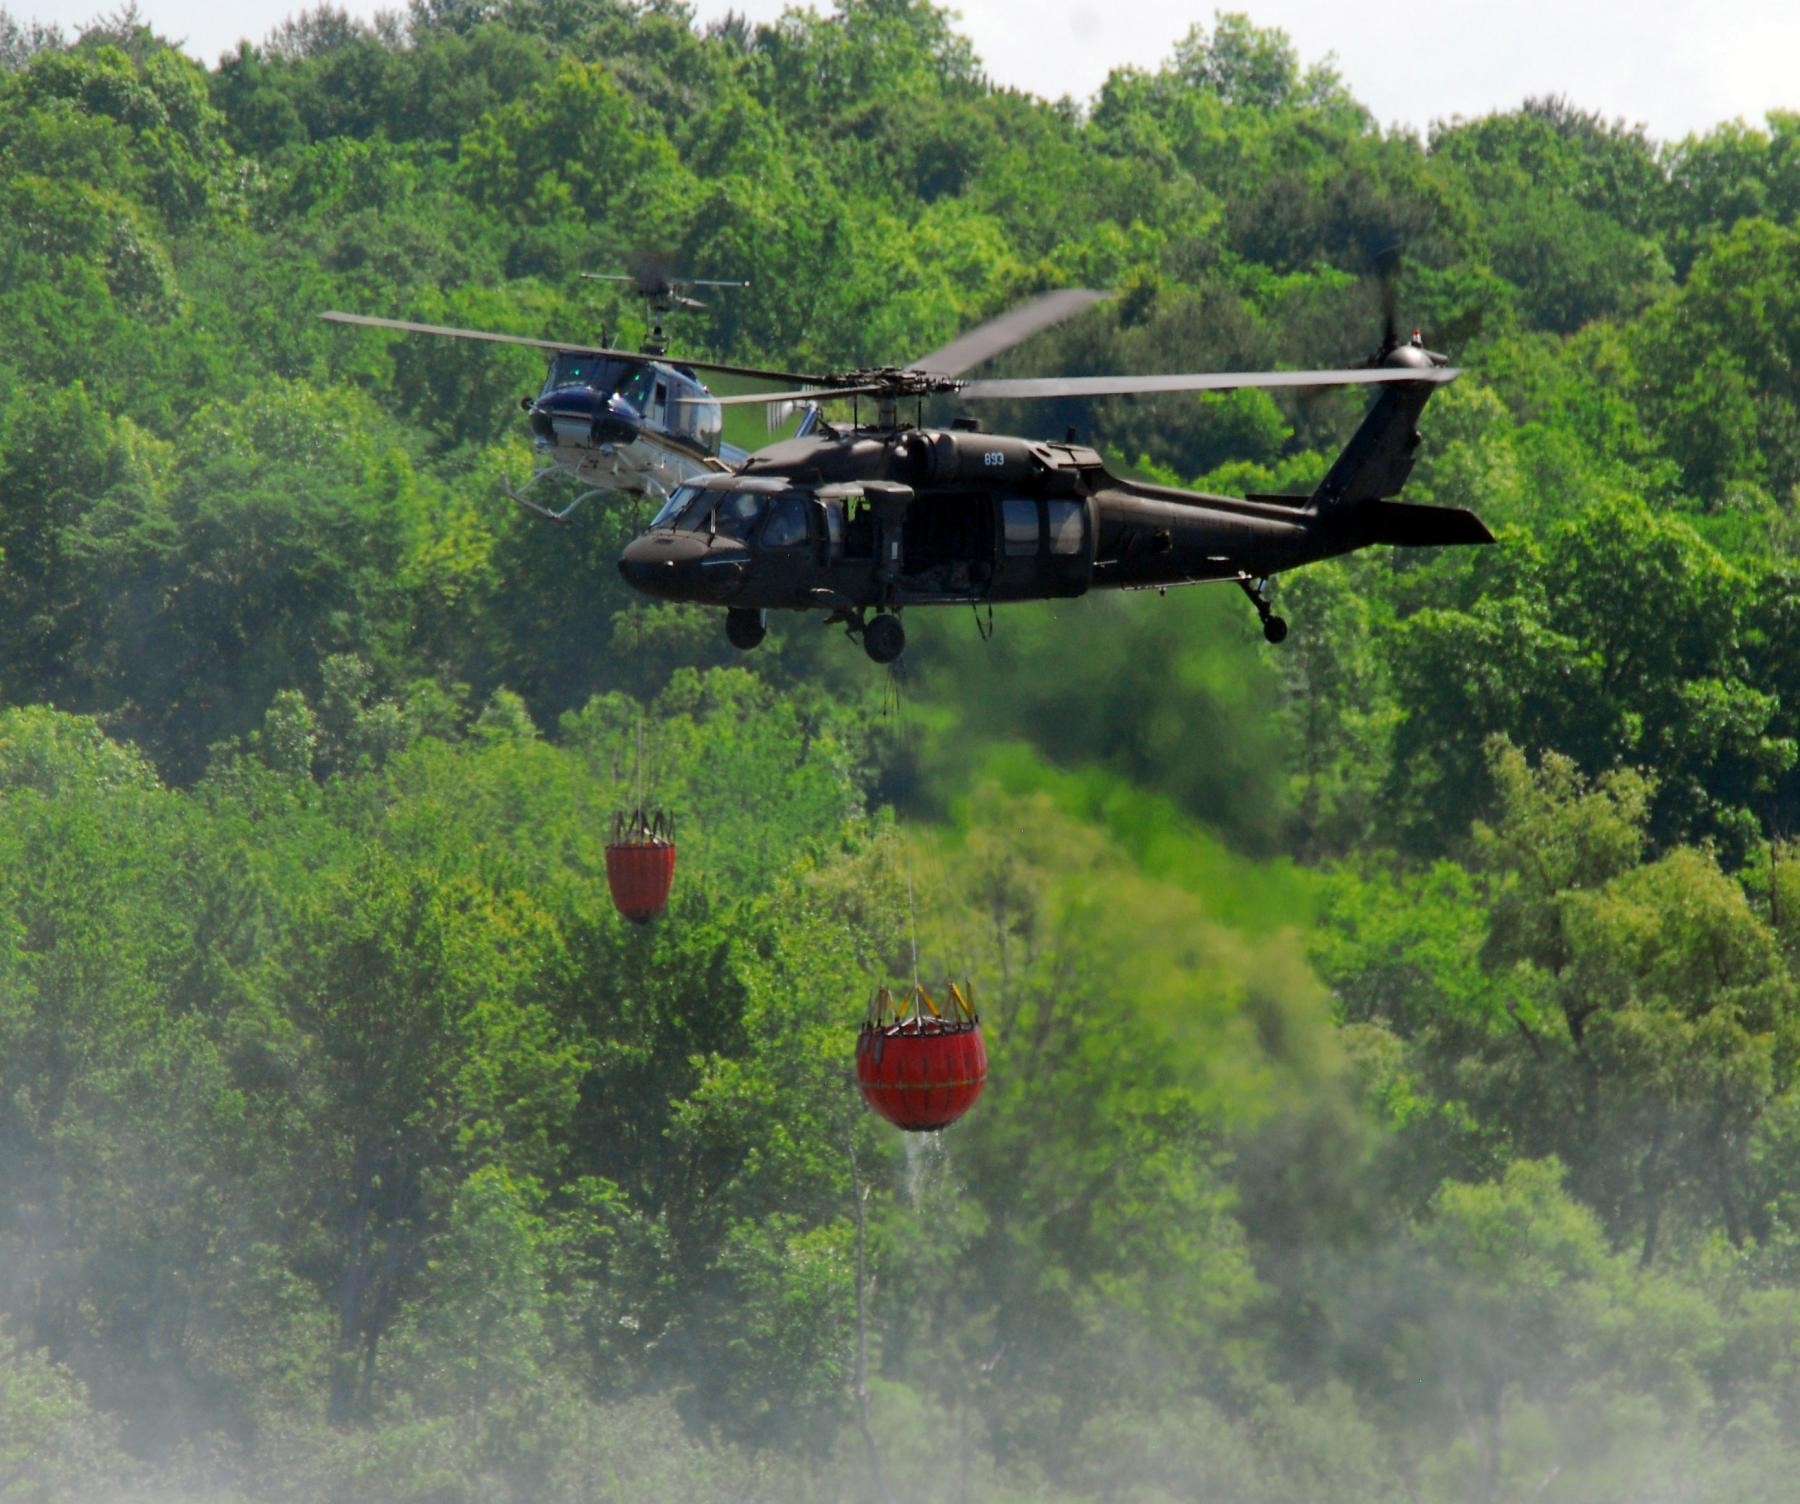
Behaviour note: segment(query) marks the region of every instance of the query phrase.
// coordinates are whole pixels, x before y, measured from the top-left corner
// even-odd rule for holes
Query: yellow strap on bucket
[[[948,984],[950,1000],[965,1019],[972,1023],[976,1021],[976,1015],[972,1004],[953,980]]]

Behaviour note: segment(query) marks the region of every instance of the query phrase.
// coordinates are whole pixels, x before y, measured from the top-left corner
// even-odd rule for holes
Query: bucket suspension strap
[[[951,980],[947,984],[947,1007],[941,1008],[922,984],[917,982],[897,1000],[886,984],[877,988],[867,1011],[865,1027],[875,1029],[922,1022],[927,1018],[952,1026],[979,1024],[978,1016],[966,990]]]
[[[664,845],[673,844],[675,827],[673,816],[660,809],[649,815],[640,807],[628,812],[620,810],[615,816],[613,831],[613,844],[647,844]]]
[[[971,1024],[978,1023],[978,1018],[970,996],[953,981],[947,983],[950,1001],[960,1019]],[[968,992],[972,992],[972,985]]]

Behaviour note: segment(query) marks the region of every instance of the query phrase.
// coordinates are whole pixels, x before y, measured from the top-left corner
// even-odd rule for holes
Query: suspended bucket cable
[[[979,1098],[987,1077],[987,1056],[976,1011],[965,988],[946,982],[946,1003],[942,1009],[920,982],[916,903],[910,847],[905,847],[907,920],[913,985],[897,1002],[887,985],[876,988],[855,1049],[858,1084],[870,1108],[900,1129],[923,1132],[941,1129],[960,1118]],[[902,693],[903,681],[896,672],[890,682],[901,747],[916,766],[918,728]]]
[[[987,1059],[977,1013],[965,992],[954,982],[946,983],[947,999],[943,1009],[918,982],[897,1002],[886,985],[877,989],[860,1032],[856,1054],[857,1077],[863,1095],[874,1112],[907,1131],[936,1131],[959,1119],[979,1098],[987,1076]]]
[[[604,851],[609,886],[616,907],[624,918],[641,925],[662,914],[667,906],[676,864],[673,818],[660,810],[648,815],[641,807],[615,816],[613,838]]]

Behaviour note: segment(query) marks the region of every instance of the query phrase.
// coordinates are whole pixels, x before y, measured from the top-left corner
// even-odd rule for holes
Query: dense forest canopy
[[[1800,1442],[1800,113],[1666,143],[1558,97],[1414,135],[1378,128],[1346,79],[1241,14],[1198,24],[1159,71],[1120,70],[1079,106],[992,88],[950,12],[904,0],[699,28],[676,0],[417,0],[370,26],[322,6],[206,69],[125,12],[76,35],[0,20],[0,1499],[835,1499],[1764,1501],[1785,1494]],[[1379,337],[1378,265],[1400,245],[1402,315],[1466,371],[1431,407],[1408,499],[1478,510],[1499,548],[1355,555],[1279,582],[1292,638],[1269,649],[1235,591],[1101,599],[997,612],[991,643],[961,613],[919,614],[897,677],[798,616],[740,657],[708,613],[630,600],[611,562],[642,517],[617,502],[550,529],[500,497],[530,462],[515,399],[542,376],[532,352],[343,330],[313,317],[329,307],[554,337],[639,336],[630,297],[577,276],[641,256],[752,284],[678,329],[689,353],[794,368],[906,360],[1045,288],[1109,287],[1117,297],[1005,363],[1039,374],[1349,363]],[[1065,401],[1002,415],[1013,431],[1091,438],[1122,470],[1234,492],[1311,490],[1357,417],[1359,398]],[[903,1141],[862,1109],[847,1064],[872,987],[921,972],[971,981],[993,1056],[987,1096],[942,1139]],[[682,819],[675,903],[654,928],[624,925],[608,902],[602,854],[615,808],[649,797]]]

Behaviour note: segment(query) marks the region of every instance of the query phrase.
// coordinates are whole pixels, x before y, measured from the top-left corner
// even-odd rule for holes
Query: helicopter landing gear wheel
[[[1280,644],[1288,634],[1288,625],[1282,617],[1273,614],[1268,595],[1268,577],[1253,580],[1247,576],[1238,576],[1236,582],[1257,609],[1265,638],[1270,644]]]
[[[732,645],[742,651],[749,651],[761,644],[767,634],[766,611],[742,608],[730,608],[726,614],[726,635]]]
[[[863,646],[870,659],[879,664],[892,663],[902,654],[905,644],[905,634],[901,622],[892,614],[880,613],[868,621],[863,632]]]

